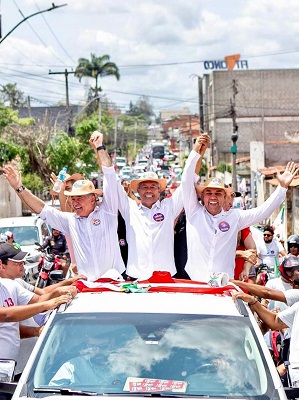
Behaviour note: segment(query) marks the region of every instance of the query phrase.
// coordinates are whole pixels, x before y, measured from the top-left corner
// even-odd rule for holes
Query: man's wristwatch
[[[21,193],[26,189],[24,185],[21,185],[21,186],[15,189],[15,190],[17,193]]]
[[[106,150],[106,149],[105,145],[101,145],[96,148],[97,151],[102,150]]]

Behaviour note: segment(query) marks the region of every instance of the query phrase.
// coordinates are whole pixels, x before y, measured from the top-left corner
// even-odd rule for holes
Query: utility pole
[[[233,96],[231,100],[230,98],[230,115],[232,119],[233,127],[233,132],[231,137],[232,143],[231,149],[232,159],[232,186],[234,191],[237,191],[237,182],[236,165],[236,161],[237,147],[236,143],[238,139],[238,126],[236,122],[235,100],[235,98],[238,92],[237,88],[237,84],[236,80],[233,79],[232,84]]]
[[[203,107],[203,92],[202,83],[202,79],[199,75],[198,78],[198,93],[199,111],[199,133],[200,131],[204,132],[205,130],[204,122]]]
[[[136,157],[136,149],[137,133],[137,120],[135,120],[134,125],[134,157]]]
[[[72,119],[70,113],[69,94],[68,80],[68,76],[69,74],[73,74],[75,73],[74,71],[70,71],[70,73],[66,68],[64,72],[51,72],[51,70],[49,70],[49,74],[63,74],[65,75],[66,91],[66,100],[67,118],[67,132],[70,137],[73,136],[74,136],[74,134],[71,128],[72,123]]]
[[[115,106],[114,111],[114,125],[115,123],[114,132],[114,164],[116,165],[117,148],[117,109]]]

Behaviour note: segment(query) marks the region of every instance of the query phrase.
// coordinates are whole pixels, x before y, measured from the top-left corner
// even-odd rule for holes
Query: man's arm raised
[[[94,131],[90,138],[89,142],[91,146],[94,150],[97,156],[97,160],[99,168],[101,169],[103,167],[101,166],[110,167],[112,166],[112,162],[110,157],[104,145],[103,144],[103,134],[97,131]]]
[[[9,183],[11,187],[15,190],[17,194],[23,203],[29,206],[35,213],[40,214],[45,205],[45,203],[22,185],[21,174],[14,169],[11,165],[8,165],[3,168],[4,176]]]
[[[206,150],[210,145],[210,138],[207,134],[204,134],[200,135],[194,145],[194,146],[193,150],[197,151],[201,156],[197,162],[195,168],[195,172],[198,176],[199,175],[202,163],[202,160]]]

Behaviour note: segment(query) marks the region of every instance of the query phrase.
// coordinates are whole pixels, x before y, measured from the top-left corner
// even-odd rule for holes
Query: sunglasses
[[[270,237],[274,235],[271,234],[263,234],[264,237]]]

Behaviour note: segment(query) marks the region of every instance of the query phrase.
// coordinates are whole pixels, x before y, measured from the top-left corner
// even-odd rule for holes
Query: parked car
[[[127,161],[126,157],[121,157],[117,156],[115,160],[116,165],[119,169],[120,170],[125,166],[127,165]]]
[[[189,283],[169,283],[138,284],[123,282],[117,284],[103,283],[92,292],[79,293],[68,306],[63,305],[51,314],[38,340],[14,393],[12,400],[16,400],[63,396],[103,396],[115,399],[159,397],[170,398],[204,398],[209,399],[286,400],[286,395],[262,334],[253,315],[246,304],[239,299],[234,304],[230,292],[238,289],[232,284],[223,288],[213,288],[205,284]],[[0,369],[8,360],[3,360],[0,364]]]
[[[134,174],[140,175],[144,173],[146,170],[144,165],[137,165],[135,166],[134,167]]]
[[[0,219],[0,234],[10,230],[13,233],[15,242],[19,244],[22,250],[28,252],[25,264],[25,279],[29,282],[34,283],[38,274],[38,270],[37,268],[38,262],[41,256],[41,252],[37,248],[36,242],[42,245],[46,237],[51,235],[51,230],[48,224],[38,216],[28,216],[26,217],[18,217],[4,218]]]
[[[122,177],[124,175],[128,175],[132,173],[132,167],[126,165],[126,166],[123,167],[120,171],[119,175]]]

